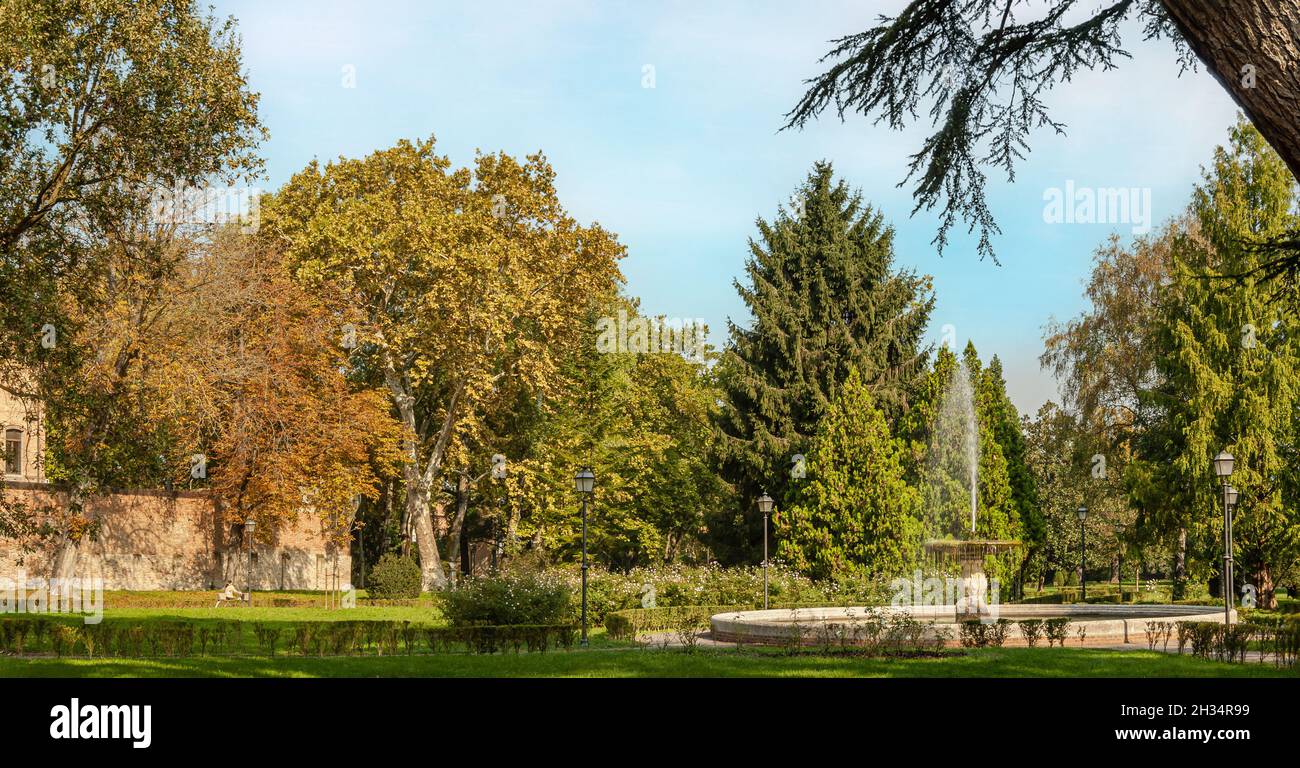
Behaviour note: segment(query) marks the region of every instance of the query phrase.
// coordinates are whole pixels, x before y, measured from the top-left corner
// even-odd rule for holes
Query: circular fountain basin
[[[855,641],[851,627],[865,622],[872,616],[910,616],[926,625],[924,639],[937,642],[937,633],[946,631],[949,635],[944,645],[960,646],[957,623],[967,618],[959,615],[955,605],[932,606],[835,607],[763,610],[719,613],[711,617],[711,632],[713,640],[752,644],[788,645],[796,641],[806,645],[823,644],[822,629],[829,625],[840,625],[847,631],[835,634],[838,645],[845,636],[847,644],[866,645],[866,640]],[[1084,604],[1062,605],[1006,604],[989,607],[991,614],[985,616],[985,621],[1001,618],[1012,622],[1007,628],[1005,646],[1024,646],[1028,644],[1015,621],[1067,617],[1071,619],[1069,644],[1079,645],[1077,631],[1081,627],[1086,630],[1084,645],[1147,644],[1147,621],[1198,621],[1223,623],[1223,607],[1174,605],[1118,605]]]

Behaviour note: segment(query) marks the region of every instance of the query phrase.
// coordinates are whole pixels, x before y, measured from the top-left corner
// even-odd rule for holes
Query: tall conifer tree
[[[836,183],[830,163],[818,162],[794,196],[790,210],[781,210],[774,221],[757,220],[759,238],[750,242],[751,255],[746,264],[747,284],[735,283],[754,320],[748,327],[729,322],[729,341],[718,369],[725,402],[720,414],[718,450],[722,476],[735,488],[740,507],[723,513],[709,524],[714,551],[722,561],[752,561],[762,536],[761,519],[751,512],[755,498],[765,491],[782,504],[791,497],[793,456],[807,453],[818,424],[851,369],[857,369],[890,424],[908,406],[908,393],[926,370],[929,349],[921,342],[934,301],[929,278],[893,266],[893,232],[881,215],[841,181]]]
[[[1190,208],[1191,220],[1174,241],[1171,283],[1164,288],[1157,338],[1163,351],[1157,362],[1160,384],[1142,394],[1163,418],[1141,441],[1141,459],[1132,470],[1133,494],[1141,509],[1140,522],[1187,538],[1193,577],[1219,576],[1222,560],[1222,496],[1211,468],[1214,455],[1223,448],[1236,456],[1236,466],[1230,482],[1240,493],[1234,528],[1237,588],[1248,582],[1258,591],[1260,606],[1272,607],[1274,583],[1293,574],[1300,547],[1300,517],[1296,513],[1296,421],[1300,406],[1300,325],[1284,305],[1274,300],[1274,286],[1259,282],[1256,273],[1267,257],[1246,245],[1255,239],[1273,237],[1297,227],[1295,182],[1286,166],[1252,126],[1240,119],[1231,131],[1229,147],[1219,147]]]

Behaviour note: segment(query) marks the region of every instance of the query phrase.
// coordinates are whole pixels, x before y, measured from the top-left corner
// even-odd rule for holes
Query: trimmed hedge
[[[413,557],[401,557],[391,552],[384,554],[374,566],[368,576],[367,591],[371,597],[379,599],[414,599],[419,597],[421,592],[422,576],[420,567]]]
[[[644,609],[629,609],[611,612],[606,615],[604,623],[608,636],[614,639],[634,639],[641,633],[680,629],[688,621],[701,629],[709,628],[709,620],[713,615],[721,613],[761,610],[763,605],[759,604],[684,606],[672,606]],[[825,607],[827,602],[815,602],[769,604],[770,609],[792,609],[818,607]]]
[[[98,624],[81,624],[41,617],[0,618],[0,651],[17,655],[47,654],[137,658],[205,656],[269,656],[292,654],[307,656],[387,655],[412,654],[424,646],[432,653],[467,652],[492,653],[505,650],[543,652],[553,648],[572,648],[579,632],[572,624],[521,625],[430,626],[403,621],[242,622],[237,620],[149,621],[107,618]]]
[[[610,612],[605,617],[605,625],[608,636],[614,639],[634,639],[641,633],[667,630],[676,628],[686,620],[692,621],[702,628],[707,626],[712,615],[731,611],[745,611],[752,610],[752,606],[732,606],[681,606],[645,609],[632,609]]]

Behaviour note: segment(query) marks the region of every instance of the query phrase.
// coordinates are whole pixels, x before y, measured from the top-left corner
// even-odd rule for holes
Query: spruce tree
[[[764,490],[780,502],[787,501],[793,483],[791,461],[796,454],[806,455],[817,426],[851,369],[857,369],[890,424],[908,407],[907,396],[926,368],[928,348],[921,342],[934,301],[929,279],[893,266],[893,232],[880,215],[844,183],[835,181],[830,163],[817,163],[795,195],[791,210],[780,210],[774,221],[757,220],[758,240],[751,240],[746,283],[736,282],[736,288],[754,318],[750,326],[729,322],[729,341],[719,364],[719,381],[725,397],[718,421],[718,449],[721,475],[735,489],[740,506],[710,521],[710,539],[715,553],[723,562],[753,562],[761,537],[761,519],[752,512],[754,501]]]
[[[912,565],[919,551],[920,524],[915,517],[919,496],[906,482],[902,444],[894,438],[866,383],[855,371],[851,371],[821,422],[808,456],[808,479],[795,493],[794,503],[788,510],[778,509],[773,523],[778,539],[777,557],[801,572],[818,579],[857,575],[888,577],[900,575]]]

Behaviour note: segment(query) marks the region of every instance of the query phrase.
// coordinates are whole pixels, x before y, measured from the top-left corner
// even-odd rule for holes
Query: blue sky
[[[934,341],[950,323],[961,345],[971,338],[985,359],[996,353],[1003,359],[1011,395],[1023,413],[1056,396],[1055,382],[1038,367],[1044,323],[1083,312],[1082,288],[1094,251],[1113,230],[1129,238],[1128,225],[1044,223],[1044,190],[1066,186],[1150,188],[1154,225],[1181,210],[1214,146],[1223,142],[1236,108],[1205,70],[1180,76],[1170,43],[1142,43],[1135,23],[1125,38],[1134,57],[1114,72],[1085,72],[1049,99],[1054,118],[1068,124],[1067,137],[1039,131],[1013,185],[991,172],[990,204],[1004,233],[994,244],[1002,266],[977,258],[973,240],[958,232],[941,258],[932,246],[936,217],[911,211],[910,189],[897,187],[929,126],[926,121],[898,133],[854,117],[842,124],[832,115],[800,132],[778,132],[784,113],[796,102],[831,38],[863,29],[904,2],[466,2],[464,3],[216,1],[216,12],[239,19],[246,65],[270,138],[264,146],[269,188],[276,188],[312,159],[361,156],[403,138],[438,137],[439,149],[457,165],[469,164],[477,148],[521,155],[543,149],[557,172],[560,197],[576,218],[612,229],[629,249],[622,266],[629,290],[650,313],[707,320],[720,343],[727,318],[748,318],[731,282],[740,275],[756,215],[771,218],[818,159],[833,160],[838,175],[860,190],[897,227],[897,261],[933,276],[938,299],[930,330]],[[654,88],[642,87],[647,65],[654,67]],[[355,71],[355,88],[343,87],[348,71]]]

